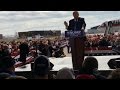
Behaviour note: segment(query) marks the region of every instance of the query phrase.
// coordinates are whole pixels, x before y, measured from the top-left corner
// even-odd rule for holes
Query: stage
[[[50,59],[50,63],[51,61],[54,65],[52,72],[53,71],[57,71],[64,67],[73,68],[72,65],[72,58],[70,57],[65,57],[61,58],[48,58]],[[97,58],[98,62],[98,70],[111,70],[113,69],[110,69],[108,65],[107,64],[108,61],[113,58],[119,58],[120,56],[120,55],[110,55],[108,56],[95,56],[93,57]],[[27,64],[26,67],[27,68],[23,68],[19,67],[15,69],[16,72],[20,72],[23,71],[21,72],[27,71],[31,71],[31,64]]]

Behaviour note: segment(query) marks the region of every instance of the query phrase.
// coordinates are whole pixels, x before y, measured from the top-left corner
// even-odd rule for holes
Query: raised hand
[[[64,23],[65,26],[67,30],[68,27],[68,24],[65,20]]]

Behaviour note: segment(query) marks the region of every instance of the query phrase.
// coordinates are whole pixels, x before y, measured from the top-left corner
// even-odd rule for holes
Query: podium
[[[84,54],[85,50],[84,52],[85,48],[85,44],[84,44],[86,37],[85,36],[85,32],[81,31],[65,31],[65,37],[69,37],[70,44],[71,48],[72,57],[73,69],[75,70],[79,70],[82,66],[82,65],[84,58]]]

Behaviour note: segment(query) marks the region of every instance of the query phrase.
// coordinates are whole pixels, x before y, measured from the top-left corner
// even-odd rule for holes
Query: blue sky
[[[69,20],[73,18],[72,13],[74,11],[0,11],[0,33],[4,35],[14,35],[16,31],[17,32],[27,31],[36,30],[61,30],[63,33],[65,30],[65,28],[63,22],[65,21],[69,22]],[[94,26],[99,25],[106,21],[117,19],[120,19],[120,11],[79,11],[81,17],[84,17],[87,25],[86,30]]]

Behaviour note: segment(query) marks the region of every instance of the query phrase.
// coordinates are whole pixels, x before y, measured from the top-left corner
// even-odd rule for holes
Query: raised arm
[[[65,20],[64,23],[65,27],[68,31],[68,24]]]

